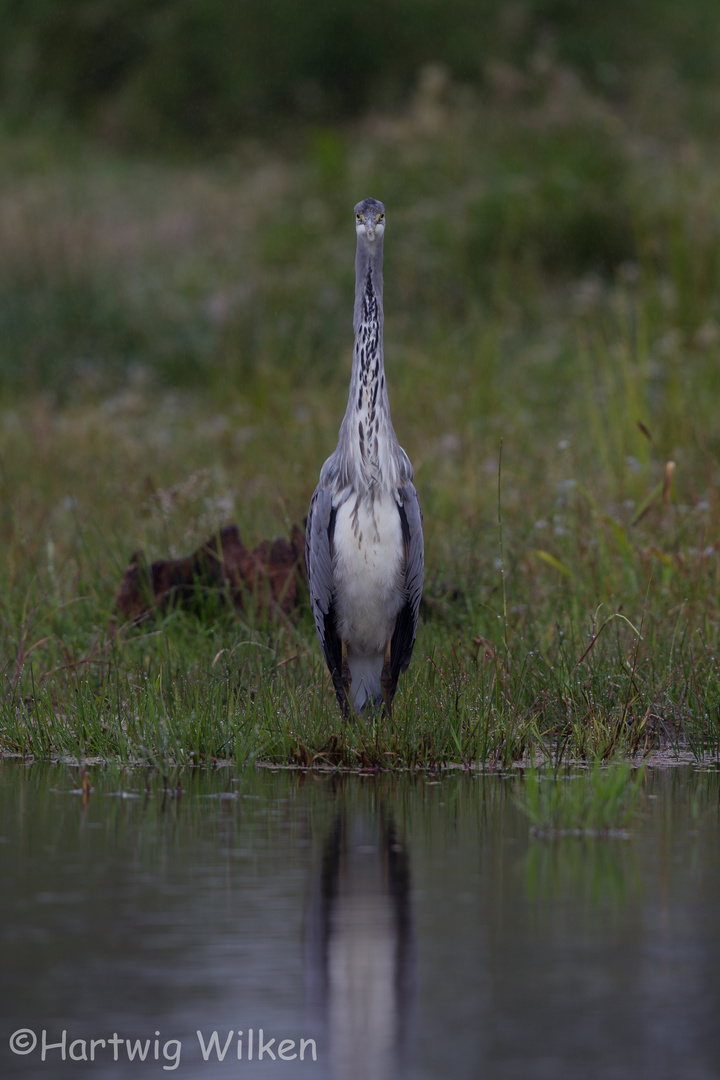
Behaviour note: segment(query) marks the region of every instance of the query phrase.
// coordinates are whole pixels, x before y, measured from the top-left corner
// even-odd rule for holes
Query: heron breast
[[[336,607],[339,618],[338,630],[342,638],[361,652],[382,651],[404,601],[403,576],[403,543],[399,513],[395,499],[390,492],[377,491],[371,496],[351,498],[342,504],[337,513],[334,538],[334,568]]]

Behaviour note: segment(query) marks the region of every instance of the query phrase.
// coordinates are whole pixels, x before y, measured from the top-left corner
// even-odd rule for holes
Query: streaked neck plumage
[[[376,487],[395,488],[404,476],[407,459],[400,448],[392,425],[385,379],[383,349],[383,320],[382,235],[370,241],[363,230],[358,230],[354,324],[355,342],[348,404],[341,428],[339,446],[341,450],[340,472],[344,482],[351,486],[372,490]]]

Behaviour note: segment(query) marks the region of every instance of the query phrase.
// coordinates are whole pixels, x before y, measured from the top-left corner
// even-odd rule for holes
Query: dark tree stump
[[[231,524],[224,527],[188,557],[172,560],[158,560],[149,565],[142,551],[133,553],[116,596],[115,611],[124,621],[136,624],[146,619],[157,609],[164,611],[173,606],[199,611],[211,598],[221,603],[231,601],[238,610],[255,609],[258,614],[274,617],[287,617],[295,611],[300,601],[302,584],[307,578],[304,548],[304,531],[298,526],[293,526],[290,540],[264,541],[251,551],[243,544],[237,525]]]

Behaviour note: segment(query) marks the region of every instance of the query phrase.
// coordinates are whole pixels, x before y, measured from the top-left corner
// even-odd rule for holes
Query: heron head
[[[372,198],[366,198],[355,206],[356,224],[356,231],[359,238],[364,237],[369,243],[382,238],[385,226],[385,208],[383,204]]]

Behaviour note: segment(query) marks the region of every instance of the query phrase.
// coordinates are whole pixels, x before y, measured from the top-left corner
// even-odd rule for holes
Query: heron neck
[[[380,350],[382,355],[383,299],[383,238],[378,239],[371,243],[359,236],[355,260],[356,278],[354,317],[353,324],[357,342],[359,328],[364,324],[376,323],[379,329]]]
[[[397,482],[397,460],[399,449],[391,421],[385,380],[383,350],[383,315],[382,238],[371,244],[361,237],[358,243],[356,259],[356,288],[354,314],[355,341],[348,404],[341,434],[341,443],[347,450],[346,465],[349,474],[360,474],[367,485],[381,484],[392,485]]]

